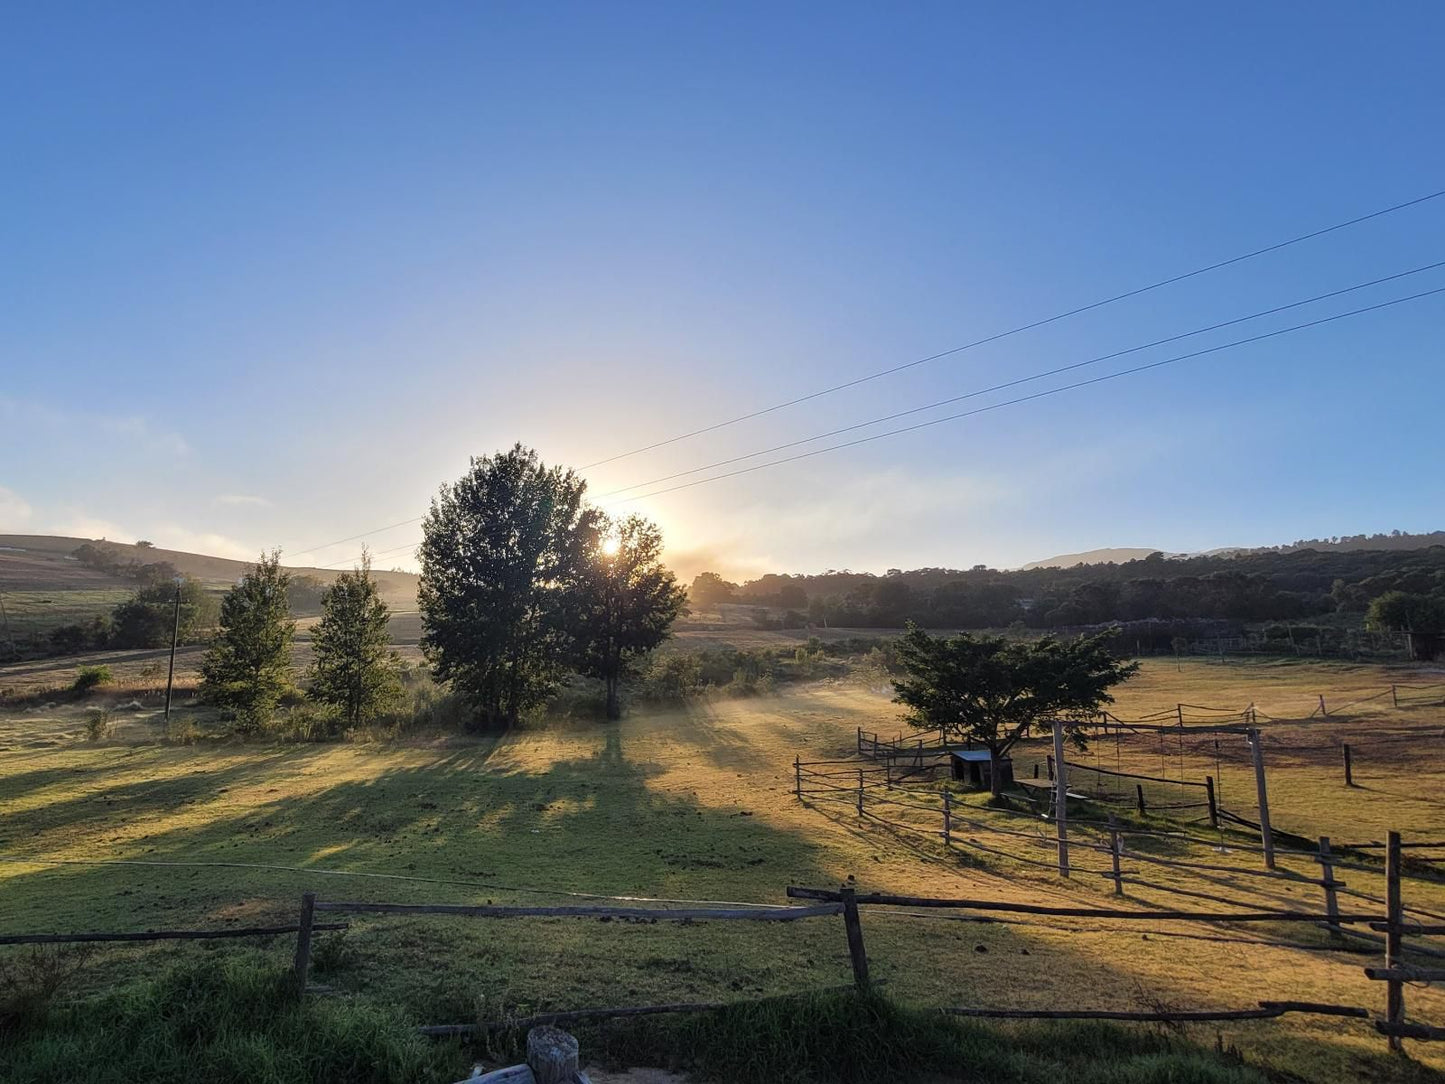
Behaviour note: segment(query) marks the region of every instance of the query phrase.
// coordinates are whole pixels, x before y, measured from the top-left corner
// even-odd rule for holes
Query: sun
[[[620,539],[615,536],[610,536],[601,541],[600,550],[603,555],[607,557],[615,557],[620,550]]]

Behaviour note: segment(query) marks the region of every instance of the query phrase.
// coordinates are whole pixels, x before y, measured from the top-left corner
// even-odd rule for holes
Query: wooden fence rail
[[[229,930],[176,930],[129,932],[88,932],[64,934],[29,934],[0,936],[0,945],[130,942],[148,942],[178,940],[205,940],[271,936],[298,933],[301,927],[294,924],[281,926],[244,928]],[[314,924],[312,929],[329,931],[346,930],[349,923]]]

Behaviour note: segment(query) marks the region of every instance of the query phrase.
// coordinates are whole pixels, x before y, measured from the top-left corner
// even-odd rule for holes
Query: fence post
[[[1176,703],[1176,713],[1178,725],[1181,729],[1184,725],[1184,722],[1182,714],[1182,704]]]
[[[1318,841],[1320,866],[1322,871],[1322,880],[1325,896],[1326,912],[1330,919],[1329,924],[1331,935],[1335,937],[1341,936],[1341,928],[1338,922],[1339,911],[1329,836],[1320,836]]]
[[[1392,703],[1395,708],[1399,708],[1397,688],[1397,685],[1392,683],[1390,687],[1392,699]]]
[[[1114,885],[1114,891],[1116,895],[1123,895],[1120,865],[1121,849],[1120,837],[1117,828],[1114,814],[1110,812],[1108,816],[1112,870]]]
[[[892,764],[892,758],[885,759],[885,788],[891,791],[893,783],[891,772]]]
[[[1210,775],[1206,775],[1205,780],[1210,826],[1218,830],[1219,824],[1214,778]]]
[[[1142,784],[1136,784],[1137,809],[1139,814],[1143,815],[1146,811],[1146,804]]]
[[[862,816],[864,808],[864,773],[861,767],[858,771],[858,784],[856,802],[858,816]]]
[[[1055,774],[1054,759],[1052,754],[1046,754],[1046,758],[1048,778],[1051,782],[1055,780]]]
[[[1325,699],[1323,694],[1319,694],[1319,710],[1321,717],[1328,717],[1328,713]]]
[[[1256,779],[1257,799],[1259,810],[1261,838],[1266,868],[1273,871],[1276,867],[1268,803],[1266,779],[1260,734],[1258,728],[1251,728],[1248,733],[1248,739],[1251,747],[1254,771]]]
[[[946,786],[943,792],[943,838],[946,847],[951,845],[951,793]]]
[[[1402,965],[1401,948],[1403,914],[1400,879],[1401,869],[1401,842],[1399,832],[1388,832],[1386,860],[1387,896],[1386,970],[1394,970]],[[1392,978],[1387,983],[1387,1019],[1390,1024],[1404,1023],[1403,983]],[[1402,1038],[1392,1034],[1389,1038],[1389,1049],[1400,1052],[1403,1048]]]
[[[1055,719],[1053,723],[1054,756],[1056,764],[1055,797],[1055,817],[1058,846],[1058,864],[1060,876],[1067,878],[1070,876],[1067,834],[1067,767],[1064,754],[1062,721]]]
[[[870,984],[868,966],[857,905],[855,888],[844,885],[840,891],[846,935],[855,984],[859,990],[867,990]]]
[[[861,725],[857,729],[857,753],[861,756],[863,752],[863,743]]]
[[[800,757],[795,755],[795,795],[801,801],[801,770]]]
[[[1352,754],[1350,745],[1346,742],[1342,746],[1344,774],[1346,787],[1353,787],[1354,785],[1352,770]]]
[[[314,892],[307,892],[303,894],[300,913],[294,963],[294,981],[298,993],[304,994],[306,990],[310,961],[313,919],[316,897]]]

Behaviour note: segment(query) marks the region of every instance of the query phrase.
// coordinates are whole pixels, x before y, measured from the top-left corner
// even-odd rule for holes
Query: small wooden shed
[[[989,753],[987,749],[966,749],[962,750],[950,750],[951,775],[953,779],[978,789],[991,789],[990,773],[991,769]],[[1011,757],[1000,757],[998,764],[1001,778],[1000,787],[1010,787],[1014,781]]]

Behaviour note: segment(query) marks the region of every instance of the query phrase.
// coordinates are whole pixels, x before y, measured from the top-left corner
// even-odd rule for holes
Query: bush
[[[110,738],[113,728],[112,715],[109,710],[94,706],[86,709],[84,728],[87,740],[91,742],[98,742]]]
[[[83,666],[78,669],[76,677],[71,687],[71,691],[77,695],[84,696],[99,686],[111,684],[114,679],[110,667],[105,665]]]
[[[0,1034],[31,1026],[44,1019],[57,996],[85,967],[95,951],[91,945],[63,946],[37,945],[0,956]]]

